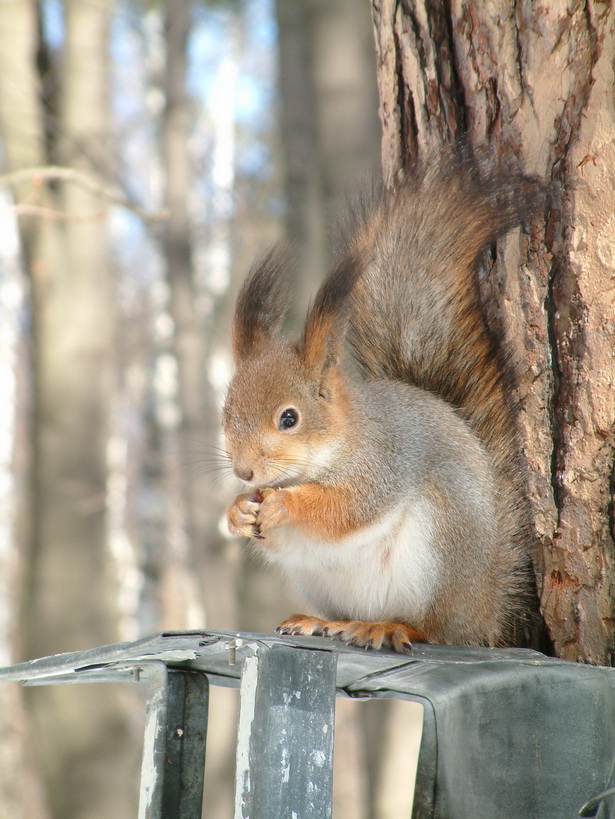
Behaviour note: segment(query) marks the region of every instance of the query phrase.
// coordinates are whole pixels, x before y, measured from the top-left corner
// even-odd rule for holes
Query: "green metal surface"
[[[291,647],[274,645],[246,658],[242,675],[237,753],[237,771],[235,819],[270,819],[274,817],[300,817],[304,819],[328,819],[331,815],[336,658],[334,653],[319,651],[298,651]]]
[[[416,646],[411,656],[354,649],[323,638],[299,638],[213,632],[167,633],[141,641],[51,657],[0,670],[0,680],[21,680],[30,685],[90,681],[134,681],[148,676],[150,666],[164,666],[169,675],[242,688],[236,819],[274,819],[291,815],[299,819],[320,819],[330,814],[331,732],[322,730],[331,718],[334,684],[338,695],[358,698],[393,697],[418,701],[424,707],[424,725],[415,790],[414,819],[562,819],[582,815],[607,819],[614,811],[615,705],[615,669],[585,666],[545,657],[535,651]],[[148,814],[153,819],[198,818],[199,784],[180,772],[201,764],[198,749],[204,750],[204,723],[207,711],[195,705],[207,699],[204,690],[192,693],[160,681],[151,690],[149,710],[167,730],[165,763],[173,769],[159,806]],[[178,713],[184,713],[178,724],[193,737],[189,763],[182,762],[175,749],[188,748],[188,743],[173,745],[179,735],[174,722],[161,714]],[[153,752],[150,756],[155,770],[163,764]],[[305,794],[315,792],[318,798],[312,807]]]

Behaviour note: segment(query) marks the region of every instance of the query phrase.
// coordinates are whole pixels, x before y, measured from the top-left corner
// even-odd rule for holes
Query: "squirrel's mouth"
[[[250,486],[255,486],[261,488],[285,488],[301,482],[306,478],[305,471],[300,465],[290,464],[282,467],[275,465],[260,470],[256,468],[250,481],[243,481]]]
[[[250,483],[250,485],[256,486],[260,488],[276,488],[274,489],[286,488],[301,482],[302,480],[302,474],[301,473],[292,476],[286,475],[279,475],[274,477],[256,481]]]
[[[299,464],[291,463],[281,465],[274,462],[262,464],[233,464],[233,472],[247,487],[280,488],[289,486],[306,479],[305,469]]]

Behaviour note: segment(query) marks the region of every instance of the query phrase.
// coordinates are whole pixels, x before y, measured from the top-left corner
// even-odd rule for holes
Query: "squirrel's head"
[[[233,349],[236,371],[228,390],[223,413],[226,447],[237,476],[247,483],[257,486],[285,486],[314,478],[326,471],[343,441],[343,431],[350,411],[346,399],[345,379],[341,366],[347,317],[347,303],[355,276],[354,267],[347,261],[335,268],[320,288],[307,317],[300,340],[293,344],[281,337],[280,326],[288,306],[288,280],[286,259],[278,247],[253,267],[238,296],[232,329]]]

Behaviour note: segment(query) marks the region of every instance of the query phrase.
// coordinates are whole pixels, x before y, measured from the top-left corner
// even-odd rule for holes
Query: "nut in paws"
[[[261,491],[263,499],[258,512],[256,521],[259,532],[264,538],[269,531],[284,525],[290,522],[290,515],[287,503],[289,495],[288,490],[266,488]]]
[[[260,537],[257,525],[257,516],[261,506],[262,497],[260,493],[252,491],[252,492],[242,494],[236,497],[233,503],[227,510],[227,522],[229,530],[232,535],[239,535],[249,537]]]

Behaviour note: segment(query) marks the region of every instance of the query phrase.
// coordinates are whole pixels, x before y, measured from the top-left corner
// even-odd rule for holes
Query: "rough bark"
[[[395,172],[411,155],[463,138],[474,146],[488,145],[500,156],[516,156],[527,171],[540,175],[550,186],[552,201],[546,222],[533,224],[530,239],[512,237],[503,243],[491,286],[500,306],[492,320],[503,329],[516,358],[521,434],[529,472],[528,491],[532,506],[536,546],[534,558],[541,607],[557,656],[606,665],[614,659],[613,462],[615,405],[613,343],[613,214],[615,210],[615,137],[613,60],[615,53],[615,8],[600,2],[538,2],[503,0],[489,4],[455,0],[449,4],[374,0],[385,174]]]

